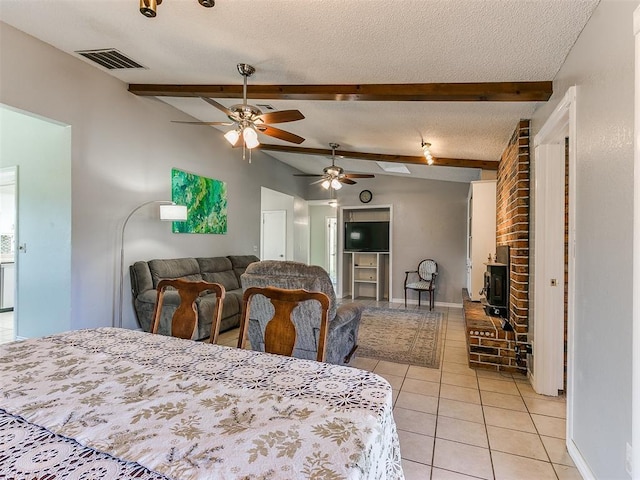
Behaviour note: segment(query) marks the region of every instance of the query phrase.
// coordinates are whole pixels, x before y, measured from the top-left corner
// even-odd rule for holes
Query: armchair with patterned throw
[[[435,300],[435,295],[436,283],[438,272],[438,267],[436,262],[431,259],[426,259],[421,261],[416,271],[405,271],[404,289],[405,309],[407,305],[407,290],[413,290],[418,292],[418,306],[420,306],[421,296],[422,292],[429,292],[429,309],[433,311]],[[413,281],[409,282],[410,278],[410,274]]]
[[[251,264],[241,277],[242,288],[246,291],[249,287],[275,287],[287,289],[300,289],[321,292],[327,295],[330,301],[327,333],[325,362],[342,365],[348,363],[357,347],[357,339],[363,306],[353,303],[336,305],[336,296],[328,274],[323,268],[290,261],[265,260]],[[321,319],[320,305],[315,301],[304,301],[292,313],[297,333],[296,341],[292,357],[315,360],[317,356]],[[248,333],[248,340],[253,350],[264,351],[264,332],[267,324],[273,315],[273,307],[265,297],[256,294],[251,300]]]

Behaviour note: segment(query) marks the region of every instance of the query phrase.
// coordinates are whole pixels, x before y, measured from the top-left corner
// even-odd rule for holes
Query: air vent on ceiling
[[[107,69],[129,69],[146,68],[115,49],[100,49],[98,50],[92,50],[76,51],[76,53],[94,62]]]
[[[256,104],[257,107],[264,111],[268,110],[271,111],[275,110],[275,109],[272,105],[266,104]]]

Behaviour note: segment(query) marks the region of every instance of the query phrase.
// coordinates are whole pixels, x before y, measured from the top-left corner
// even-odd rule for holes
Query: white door
[[[286,210],[275,210],[273,211],[262,211],[262,231],[261,260],[286,260],[286,249],[287,227]]]

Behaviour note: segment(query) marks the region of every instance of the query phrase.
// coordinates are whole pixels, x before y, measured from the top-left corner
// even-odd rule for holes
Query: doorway
[[[17,218],[16,212],[17,198],[17,166],[0,168],[0,343],[12,341],[15,337],[15,327],[14,304],[15,300],[16,244]]]
[[[556,396],[559,390],[565,390],[567,401],[567,447],[573,458],[577,458],[577,449],[573,443],[573,400],[574,396],[573,373],[574,356],[573,345],[575,314],[575,255],[576,235],[575,220],[576,190],[575,186],[576,158],[576,87],[571,87],[534,139],[535,157],[535,218],[533,247],[534,251],[534,279],[532,287],[534,312],[532,341],[534,354],[531,359],[530,379],[536,393]],[[566,321],[566,347],[565,342],[565,317]]]
[[[17,165],[16,192],[18,197],[16,202],[15,261],[16,269],[14,317],[15,339],[38,337],[72,329],[71,287],[72,188],[71,183],[71,127],[45,118],[0,104],[0,167]],[[43,289],[42,284],[55,285],[55,288]]]
[[[334,217],[325,217],[326,233],[325,239],[326,251],[326,267],[335,290],[337,283],[337,217],[333,216]]]

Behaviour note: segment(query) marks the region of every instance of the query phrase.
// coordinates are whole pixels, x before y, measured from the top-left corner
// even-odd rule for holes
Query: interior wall
[[[632,406],[632,255],[633,219],[634,45],[632,15],[639,1],[602,0],[574,46],[553,82],[554,96],[532,117],[532,136],[537,133],[570,86],[577,85],[576,241],[575,254],[576,321],[573,338],[574,362],[574,404],[573,441],[595,478],[628,478],[625,468],[626,443],[631,444]]]
[[[373,179],[359,179],[357,186],[346,186],[338,191],[338,203],[344,207],[363,205],[359,200],[359,192],[366,188],[373,193],[373,200],[366,205],[372,207],[379,205],[393,205],[392,234],[392,299],[397,302],[404,302],[404,291],[403,287],[405,271],[417,269],[419,262],[427,258],[433,258],[438,264],[438,283],[435,300],[439,303],[462,305],[461,293],[466,281],[466,214],[469,183],[419,179],[400,176],[379,175]],[[417,301],[417,296],[411,292],[408,298]]]
[[[130,219],[126,232],[125,267],[137,260],[254,253],[253,248],[260,241],[260,187],[264,186],[303,199],[307,182],[291,175],[297,171],[261,152],[255,152],[251,164],[242,160],[241,152],[230,148],[219,130],[172,124],[170,120],[193,120],[189,116],[156,99],[138,97],[127,92],[127,85],[82,60],[64,53],[5,24],[0,23],[0,69],[2,73],[1,103],[46,117],[71,126],[73,130],[71,149],[71,276],[71,315],[69,329],[111,325],[114,307],[113,296],[118,284],[119,230],[124,219],[133,208],[149,200],[163,200],[171,198],[170,180],[172,167],[227,182],[228,202],[228,231],[226,235],[172,234],[170,223],[157,221],[157,208],[143,208]],[[124,327],[137,328],[131,304],[128,274],[125,271]],[[297,254],[306,254],[303,248]]]

